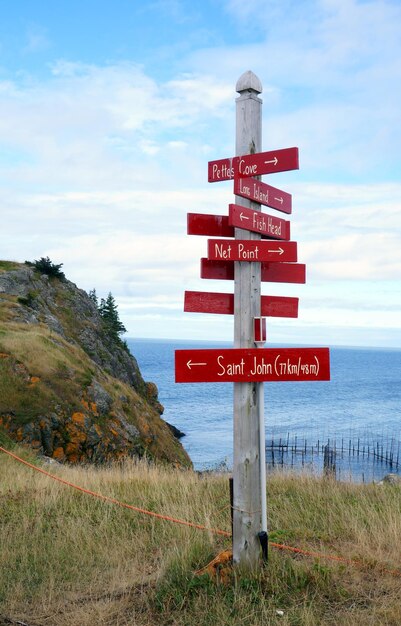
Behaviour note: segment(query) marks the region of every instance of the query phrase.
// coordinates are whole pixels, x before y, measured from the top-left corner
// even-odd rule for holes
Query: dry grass
[[[58,403],[58,396],[62,397],[72,407],[79,407],[80,389],[84,378],[90,373],[91,363],[88,357],[74,346],[64,341],[61,337],[54,342],[46,327],[38,325],[32,326],[16,324],[8,324],[6,332],[2,333],[0,327],[0,352],[13,357],[0,359],[0,414],[14,413],[17,419],[21,421],[30,420],[47,413],[50,407]],[[28,383],[30,376],[39,379],[39,383],[33,386]],[[71,376],[75,379],[75,383],[71,380]]]
[[[268,494],[271,540],[364,561],[362,568],[294,555],[271,549],[269,566],[258,574],[235,573],[230,586],[216,585],[206,577],[194,577],[193,572],[230,544],[228,540],[207,532],[195,530],[141,515],[100,501],[55,482],[0,454],[0,520],[1,530],[0,575],[0,616],[23,621],[31,626],[148,625],[206,626],[279,624],[326,625],[399,625],[401,621],[401,578],[380,571],[380,564],[392,570],[400,566],[401,542],[400,523],[401,489],[393,486],[339,484],[309,477],[275,475],[269,479]],[[228,530],[230,526],[228,480],[226,475],[199,476],[191,471],[184,472],[140,463],[127,462],[111,468],[52,467],[51,471],[80,485],[146,509]]]
[[[33,325],[19,324],[13,323],[6,326],[0,337],[0,351],[11,354],[18,360],[24,363],[31,375],[52,378],[60,369],[71,368],[78,368],[84,371],[90,361],[83,351],[65,340],[61,336],[51,332],[46,325],[37,324]]]

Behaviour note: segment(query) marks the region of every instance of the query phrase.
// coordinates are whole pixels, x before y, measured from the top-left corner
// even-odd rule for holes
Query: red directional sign
[[[234,294],[191,291],[185,291],[184,298],[184,312],[220,314],[234,314]],[[272,296],[261,296],[261,316],[272,317],[280,317],[297,318],[299,299],[294,297]]]
[[[229,237],[234,238],[235,234],[235,226],[229,224],[229,216],[206,214],[187,213],[187,235],[197,235],[217,237]],[[242,223],[238,227],[260,233],[263,239],[275,239],[290,240],[290,222],[285,220],[264,214],[265,225],[261,224],[254,228],[250,228],[249,225],[245,226],[246,220],[242,218]],[[266,227],[266,235],[261,229]],[[279,223],[283,223],[280,229]],[[239,205],[229,205],[233,207]],[[245,211],[250,211],[250,209],[245,209]]]
[[[232,179],[236,176],[242,177],[248,177],[257,176],[270,173],[299,169],[298,148],[290,148],[222,159],[208,162],[208,182],[215,182],[228,180]]]
[[[234,194],[267,206],[288,214],[291,214],[292,210],[292,195],[253,178],[235,178],[234,183]]]
[[[234,164],[234,175],[242,178],[246,177],[250,177],[277,172],[299,169],[299,164],[298,147],[245,155],[238,157]]]
[[[240,240],[210,239],[208,242],[208,258],[212,260],[253,261],[259,262],[264,261],[276,261],[297,262],[297,242],[285,242],[254,240]]]
[[[270,215],[234,204],[229,204],[229,224],[235,227],[259,233],[266,236],[282,240],[290,240],[290,222]]]
[[[329,381],[330,377],[329,348],[261,348],[257,349],[175,350],[175,382],[180,383],[213,382],[234,382]]]
[[[261,278],[262,282],[274,282],[298,284],[305,284],[306,280],[306,269],[305,264],[289,263],[261,263]],[[234,280],[234,261],[217,261],[201,258],[201,278],[205,279],[228,280]]]

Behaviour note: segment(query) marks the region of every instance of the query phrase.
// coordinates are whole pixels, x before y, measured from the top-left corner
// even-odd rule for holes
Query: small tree
[[[107,331],[115,341],[121,342],[120,335],[128,331],[120,320],[116,302],[110,291],[106,299],[101,299],[99,307],[99,311],[105,325]]]
[[[95,303],[96,307],[99,307],[98,303],[98,299],[95,287],[94,289],[90,290],[88,294],[89,298]]]
[[[35,260],[33,264],[34,267],[43,274],[44,274],[62,279],[65,279],[65,274],[61,270],[62,264],[55,264],[51,261],[49,257],[42,257],[38,260]]]

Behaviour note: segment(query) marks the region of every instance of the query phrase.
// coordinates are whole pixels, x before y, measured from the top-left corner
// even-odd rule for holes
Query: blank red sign
[[[330,360],[328,348],[260,348],[258,349],[237,349],[179,350],[175,351],[175,382],[180,383],[211,382],[274,382],[297,381],[330,381]]]
[[[291,263],[268,263],[261,263],[261,282],[273,282],[299,284],[305,284],[306,280],[306,268],[305,264]],[[225,280],[234,280],[234,261],[217,261],[201,258],[201,270],[200,275],[202,279]]]
[[[189,312],[219,314],[234,314],[234,294],[192,291],[185,291],[184,298],[184,312]],[[261,315],[269,317],[279,317],[298,318],[298,311],[299,299],[294,297],[274,296],[261,296]]]
[[[217,236],[215,237],[230,237],[234,238],[235,234],[235,230],[233,226],[229,225],[229,220],[228,216],[208,214],[187,213],[187,234],[190,235]]]

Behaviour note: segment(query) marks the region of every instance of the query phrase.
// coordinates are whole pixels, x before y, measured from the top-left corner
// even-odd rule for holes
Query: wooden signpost
[[[185,383],[204,382],[232,382],[234,391],[233,518],[233,562],[255,569],[260,562],[261,549],[267,558],[267,509],[264,418],[264,382],[289,381],[321,381],[330,379],[329,348],[263,348],[266,341],[266,317],[298,317],[298,298],[261,295],[261,282],[305,283],[305,265],[297,263],[297,244],[290,241],[290,222],[261,212],[261,205],[289,214],[292,210],[292,196],[259,180],[260,175],[299,169],[298,148],[261,152],[261,82],[250,70],[239,78],[235,89],[240,95],[236,102],[236,156],[208,162],[208,182],[234,180],[235,203],[229,205],[229,216],[188,213],[187,234],[221,238],[208,240],[208,258],[201,260],[201,278],[234,281],[234,294],[185,291],[184,311],[234,315],[234,349],[179,350],[175,351],[175,382]]]

